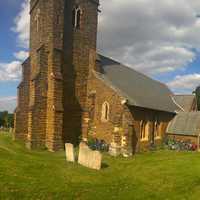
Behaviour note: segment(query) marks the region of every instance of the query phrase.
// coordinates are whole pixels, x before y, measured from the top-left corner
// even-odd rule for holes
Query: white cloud
[[[15,24],[12,30],[17,33],[17,41],[19,46],[21,47],[28,48],[29,44],[29,26],[30,22],[29,9],[29,0],[24,0],[24,2],[22,4],[21,9],[19,13],[15,19],[14,22]]]
[[[111,1],[101,0],[101,7],[102,13],[100,14],[99,23],[98,46],[102,53],[133,67],[140,71],[150,75],[169,72],[184,68],[195,59],[195,54],[192,50],[193,48],[200,49],[200,20],[196,17],[200,9],[200,3],[196,0],[184,1],[186,0],[165,0],[161,1],[153,0],[109,0]],[[20,42],[28,47],[29,29],[29,0],[24,0],[20,14],[16,17],[15,24],[16,22],[15,30],[19,35]]]
[[[9,63],[0,63],[0,81],[15,81],[20,79],[21,75],[21,62],[19,61],[13,61]]]
[[[12,27],[12,30],[17,33],[17,43],[20,47],[27,48],[28,48],[29,44],[29,26],[30,22],[29,9],[29,0],[24,0],[24,1],[21,6],[21,9],[19,13],[14,20],[14,27]],[[16,59],[15,60],[10,62],[11,63],[4,63],[0,62],[0,81],[15,81],[20,79],[21,75],[21,62],[23,62],[28,56],[28,52],[23,50],[20,51],[13,54]]]
[[[195,59],[195,54],[192,49],[200,50],[200,20],[196,16],[200,10],[200,4],[198,0],[192,0],[188,1],[182,0],[164,0],[160,1],[156,0],[117,0],[107,1],[103,0],[101,8],[102,12],[100,15],[99,38],[98,46],[102,53],[108,55],[122,62],[131,66],[144,73],[152,75],[152,74],[167,73],[165,72],[180,70],[186,66]]]
[[[24,61],[29,55],[30,54],[26,51],[21,51],[14,53],[15,58],[21,61]]]
[[[17,97],[15,96],[9,96],[7,97],[0,97],[0,102],[10,101],[14,101],[12,100],[16,101]]]
[[[98,43],[98,48],[102,53],[130,66],[146,74],[152,75],[185,69],[189,63],[193,62],[196,57],[196,51],[200,51],[200,18],[195,17],[200,13],[200,5],[199,0],[192,0],[188,1],[184,0],[164,0],[160,1],[156,0],[109,0],[111,1],[101,0],[101,12],[99,20]],[[24,47],[28,47],[29,37],[29,0],[24,0],[20,12],[15,20],[15,25],[13,29],[18,35],[18,43]],[[194,75],[178,76],[169,84],[171,88],[180,89],[186,86],[186,90],[193,89],[193,84],[196,85],[196,83],[190,83],[190,86],[183,81],[184,78],[194,76]],[[24,56],[14,55],[20,59]],[[190,80],[197,82],[194,79]]]
[[[16,106],[17,97],[15,96],[9,96],[7,97],[0,97],[0,111],[4,111],[6,110],[10,112],[11,113],[13,112]]]
[[[21,69],[22,63],[29,55],[29,53],[25,51],[20,51],[13,54],[15,55],[16,60],[13,61],[9,63],[0,63],[0,81],[15,81],[20,80],[21,74]]]
[[[200,74],[196,73],[192,74],[189,74],[180,76],[180,75],[175,77],[172,81],[168,83],[168,86],[174,90],[174,91],[178,91],[184,93],[191,93],[191,91],[194,91],[196,87],[200,85]]]

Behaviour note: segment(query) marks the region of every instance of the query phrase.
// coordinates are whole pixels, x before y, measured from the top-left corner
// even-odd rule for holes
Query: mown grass
[[[146,200],[150,199],[155,200],[200,200],[200,153],[190,152],[179,152],[161,151],[138,154],[134,157],[130,159],[120,158],[113,158],[107,155],[103,155],[103,162],[105,167],[100,171],[91,170],[77,164],[67,163],[65,160],[65,156],[64,152],[52,153],[44,151],[28,151],[23,145],[18,142],[13,142],[10,135],[0,133],[0,199],[3,200],[17,199],[22,200],[24,199],[29,200],[68,200],[72,199],[83,200],[134,200]]]

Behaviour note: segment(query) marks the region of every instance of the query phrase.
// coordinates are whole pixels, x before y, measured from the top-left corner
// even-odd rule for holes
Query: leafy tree
[[[8,127],[13,128],[14,126],[14,114],[8,114]]]
[[[10,127],[14,127],[14,115],[13,114],[9,114],[8,111],[2,111],[4,112],[0,112],[0,127],[4,127],[9,128]]]
[[[3,125],[3,120],[0,115],[0,127],[4,126]]]
[[[2,113],[3,127],[8,127],[8,111],[3,111]]]

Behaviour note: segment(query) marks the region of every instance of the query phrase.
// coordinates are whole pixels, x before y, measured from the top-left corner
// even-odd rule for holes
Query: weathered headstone
[[[121,153],[121,147],[116,143],[112,142],[109,147],[109,154],[112,156],[116,157],[120,155]]]
[[[133,156],[133,152],[131,147],[123,147],[121,151],[123,157],[127,158]]]
[[[74,148],[73,144],[67,143],[65,145],[66,156],[66,160],[70,162],[75,162],[75,157]]]
[[[79,152],[78,163],[86,167],[93,169],[100,170],[101,168],[102,156],[100,152],[98,151],[94,151],[89,148],[86,144],[82,142],[81,144],[80,142],[79,148]]]
[[[122,145],[121,152],[122,156],[127,158],[132,156],[133,154],[133,152],[131,144],[129,140],[128,135],[124,135],[123,137],[122,135],[122,143],[121,141]]]

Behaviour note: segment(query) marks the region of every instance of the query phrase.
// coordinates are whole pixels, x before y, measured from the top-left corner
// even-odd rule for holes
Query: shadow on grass
[[[102,169],[105,169],[109,167],[109,165],[105,163],[102,163],[101,166]]]

